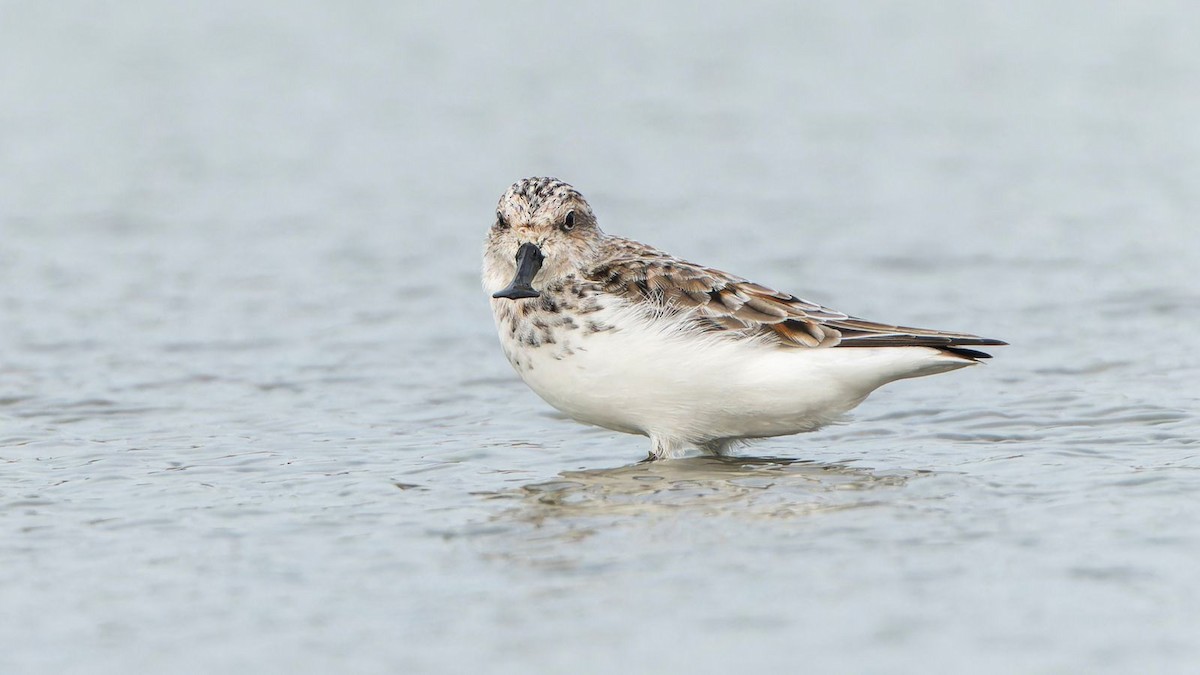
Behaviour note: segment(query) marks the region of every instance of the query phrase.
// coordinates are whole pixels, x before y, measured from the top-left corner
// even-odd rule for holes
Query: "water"
[[[1192,28],[1200,15],[1191,4],[1024,3],[986,8],[935,3],[757,4],[722,11],[631,3],[590,10],[560,4],[412,7],[386,3],[112,3],[0,4],[0,672],[223,672],[796,672],[1194,672],[1200,663],[1200,404],[1200,281],[1200,52]],[[754,445],[741,459],[642,464],[646,441],[565,422],[523,387],[501,356],[477,279],[480,248],[497,197],[513,179],[556,174],[584,191],[607,229],[870,318],[976,332],[1012,341],[988,367],[889,386],[860,407],[852,424]]]

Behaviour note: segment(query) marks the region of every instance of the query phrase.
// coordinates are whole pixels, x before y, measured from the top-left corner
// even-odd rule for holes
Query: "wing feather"
[[[1003,341],[962,333],[899,326],[863,320],[722,271],[690,263],[630,240],[612,238],[607,259],[587,272],[584,277],[598,284],[603,290],[635,303],[653,303],[657,311],[666,314],[692,313],[697,326],[707,331],[729,331],[740,336],[765,338],[786,346],[813,348],[822,347],[846,347],[923,346],[942,349],[952,355],[970,359],[987,358],[985,353],[956,347],[982,345],[1005,345]]]

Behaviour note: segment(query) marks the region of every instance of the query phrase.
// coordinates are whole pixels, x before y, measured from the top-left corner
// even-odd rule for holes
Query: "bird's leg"
[[[653,461],[661,459],[675,457],[683,447],[682,443],[675,439],[665,437],[651,436],[652,447],[648,457],[643,461]]]
[[[704,452],[719,457],[731,455],[731,451],[736,445],[736,441],[729,439],[722,439],[701,444],[700,447]]]

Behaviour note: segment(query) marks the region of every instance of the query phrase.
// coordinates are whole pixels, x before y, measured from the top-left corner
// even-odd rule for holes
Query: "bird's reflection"
[[[525,485],[518,489],[484,495],[493,498],[519,500],[521,505],[501,516],[540,523],[550,519],[568,519],[613,516],[642,516],[665,515],[678,512],[728,514],[743,517],[783,517],[868,505],[878,500],[871,492],[888,488],[897,489],[924,471],[881,471],[842,464],[769,457],[720,457],[704,456],[665,461],[645,462],[614,468],[569,471],[552,480]]]

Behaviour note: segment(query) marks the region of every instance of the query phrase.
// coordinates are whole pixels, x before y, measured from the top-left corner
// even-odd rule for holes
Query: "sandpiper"
[[[685,261],[641,243],[601,232],[591,206],[575,188],[555,178],[533,177],[515,183],[501,196],[483,256],[483,285],[488,292],[504,354],[525,383],[551,405],[579,422],[650,437],[650,459],[678,457],[689,448],[722,455],[742,441],[812,431],[836,420],[881,386],[896,380],[944,372],[975,364],[990,355],[969,347],[1005,345],[1003,341],[968,334],[904,327],[865,321],[715,269]]]

